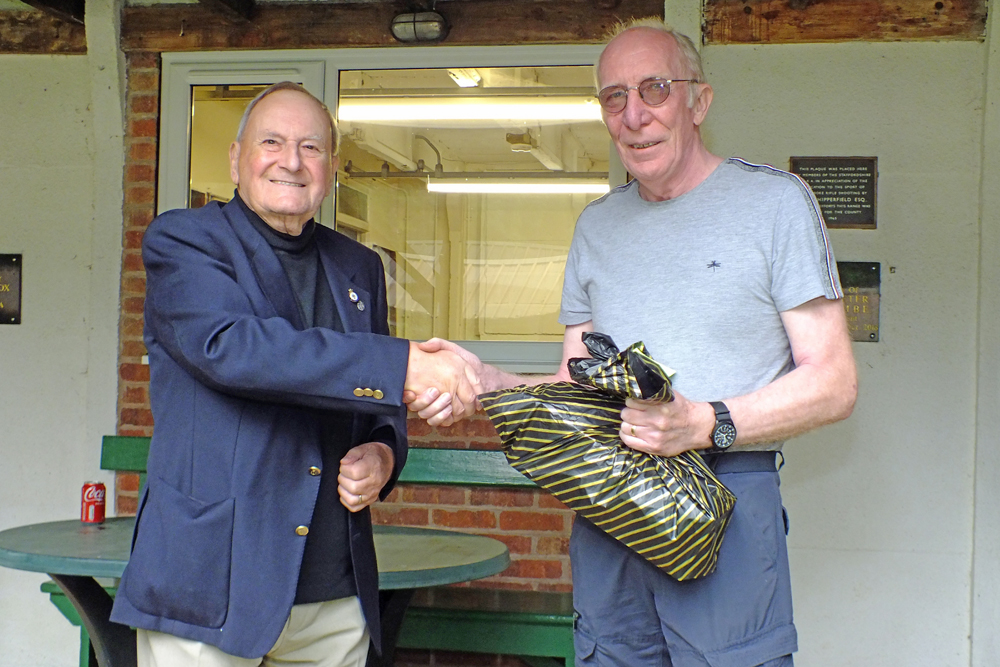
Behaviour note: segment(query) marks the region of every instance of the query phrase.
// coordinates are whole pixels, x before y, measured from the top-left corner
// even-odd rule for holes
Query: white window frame
[[[242,51],[163,53],[162,61],[157,212],[186,207],[189,195],[190,125],[191,86],[265,84],[286,80],[297,81],[333,109],[337,108],[340,73],[345,70],[554,66],[593,65],[600,53],[601,45],[529,45],[486,47],[455,46],[304,50]],[[562,359],[562,342],[498,341],[456,341],[488,362],[515,373],[554,373]],[[624,181],[624,170],[613,147],[610,153],[610,178],[612,186]],[[326,200],[317,217],[321,224],[334,227],[335,212],[331,200]]]

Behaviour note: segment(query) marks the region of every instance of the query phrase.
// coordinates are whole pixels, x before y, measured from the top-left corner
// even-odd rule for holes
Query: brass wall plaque
[[[0,254],[0,324],[21,324],[21,275],[22,255]]]
[[[879,342],[879,334],[880,264],[869,262],[838,262],[838,269],[844,293],[844,304],[849,331],[853,342]]]
[[[876,229],[877,157],[790,157],[790,171],[798,175],[809,184],[818,201],[828,228]]]

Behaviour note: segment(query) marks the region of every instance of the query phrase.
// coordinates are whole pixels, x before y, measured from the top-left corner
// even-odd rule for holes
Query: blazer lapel
[[[355,279],[352,261],[345,269],[344,262],[340,261],[341,255],[335,238],[327,235],[316,234],[320,257],[345,332],[371,332],[371,295],[367,288],[359,285]]]
[[[292,290],[291,284],[274,251],[246,217],[235,199],[224,206],[223,210],[246,253],[261,290],[277,315],[289,321],[298,329],[304,328],[297,300]]]

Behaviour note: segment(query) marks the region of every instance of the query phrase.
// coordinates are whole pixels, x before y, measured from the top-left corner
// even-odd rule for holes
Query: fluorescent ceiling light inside
[[[498,98],[390,98],[382,99],[370,98],[341,98],[338,109],[338,120],[359,122],[412,121],[507,120],[520,121],[545,120],[579,121],[601,121],[600,105],[592,98],[558,98],[520,97]]]
[[[428,192],[447,193],[480,194],[606,194],[610,188],[606,182],[572,182],[553,180],[516,181],[510,180],[501,181],[477,180],[469,180],[453,181],[437,179],[430,179],[427,184]]]

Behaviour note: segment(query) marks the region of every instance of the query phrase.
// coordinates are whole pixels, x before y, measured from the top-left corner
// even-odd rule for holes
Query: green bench
[[[564,662],[569,667],[574,665],[572,593],[446,587],[417,590],[406,611],[396,648],[445,650],[479,653],[514,655],[533,667],[554,667]],[[498,451],[415,448],[409,451],[407,463],[400,475],[399,483],[535,488],[534,483],[509,466],[503,454]]]
[[[558,667],[564,659],[567,666],[574,664],[572,594],[563,593],[446,587],[434,587],[417,591],[410,602],[401,626],[396,648],[457,651],[517,656],[532,667]],[[461,485],[495,487],[535,487],[534,483],[509,467],[501,451],[428,449],[419,448],[410,451],[399,481],[405,484]],[[101,469],[140,473],[140,485],[144,483],[149,441],[147,437],[105,436],[102,444]],[[95,667],[88,636],[71,604],[53,582],[44,582],[41,589],[70,622],[81,627],[80,667]],[[113,596],[115,586],[105,586]]]

